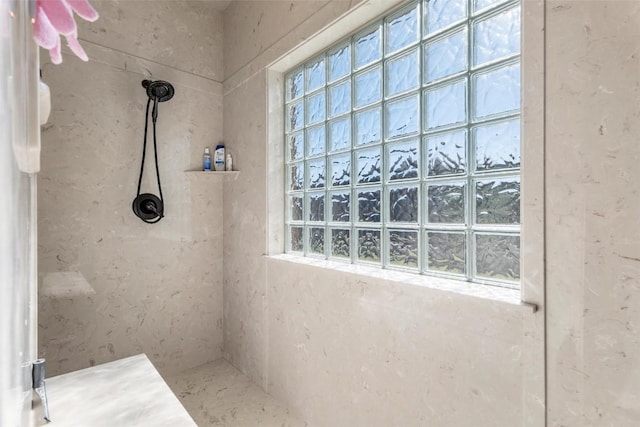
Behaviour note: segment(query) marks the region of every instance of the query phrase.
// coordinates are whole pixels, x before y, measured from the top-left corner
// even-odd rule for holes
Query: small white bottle
[[[233,171],[233,160],[232,156],[230,152],[227,152],[226,156],[225,169],[227,171]]]
[[[206,147],[204,151],[203,158],[203,171],[211,171],[211,159],[210,148]]]
[[[214,153],[214,165],[215,171],[224,171],[225,169],[225,146],[222,144],[218,144]]]

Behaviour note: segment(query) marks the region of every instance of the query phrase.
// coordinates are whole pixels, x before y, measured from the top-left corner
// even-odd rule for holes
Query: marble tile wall
[[[48,359],[48,375],[59,374],[144,352],[163,374],[170,374],[220,358],[222,343],[222,183],[212,177],[190,176],[183,171],[200,167],[203,148],[222,140],[222,46],[221,12],[201,2],[154,1],[152,8],[149,2],[123,1],[119,2],[94,2],[102,17],[94,24],[83,24],[80,29],[81,41],[91,60],[85,64],[66,51],[61,66],[48,63],[48,55],[43,53],[43,78],[52,88],[53,111],[42,135],[42,171],[39,176],[39,240],[40,302],[39,325],[40,354]],[[146,96],[140,82],[145,78],[169,80],[176,88],[174,99],[159,105],[158,148],[166,217],[156,225],[145,224],[130,211],[135,196],[141,157]],[[149,145],[143,191],[156,192],[151,144]]]
[[[633,1],[551,1],[547,3],[546,121],[547,277],[548,343],[547,347],[548,373],[548,423],[552,426],[603,426],[630,427],[640,424],[640,264],[640,180],[638,136],[640,132],[640,56],[640,3]]]

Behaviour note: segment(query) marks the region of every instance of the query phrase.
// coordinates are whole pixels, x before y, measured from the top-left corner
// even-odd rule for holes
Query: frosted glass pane
[[[358,242],[358,259],[363,261],[376,262],[380,262],[380,231],[378,230],[359,229],[357,234]]]
[[[427,150],[427,164],[429,176],[436,176],[461,173],[465,173],[466,163],[466,131],[463,130],[435,135],[425,138]]]
[[[336,257],[349,258],[350,256],[350,229],[331,229],[331,255]]]
[[[350,52],[350,46],[345,46],[334,52],[329,55],[329,80],[334,81],[349,74],[351,69]]]
[[[324,59],[321,59],[307,66],[307,88],[306,92],[310,92],[324,85],[325,83],[325,64]]]
[[[290,190],[294,191],[303,189],[304,181],[304,163],[298,163],[290,166],[289,167],[290,186]]]
[[[324,250],[325,230],[324,228],[316,227],[311,227],[309,235],[309,251],[313,253],[320,254],[324,254]]]
[[[476,65],[506,57],[510,55],[519,53],[520,49],[521,25],[520,6],[504,11],[497,15],[478,22],[474,24],[474,62]]]
[[[289,146],[289,160],[301,160],[304,156],[304,137],[302,133],[298,133],[288,136]]]
[[[503,3],[508,0],[473,0],[474,8],[475,11],[478,11],[492,5],[496,5],[502,3]]]
[[[357,36],[356,42],[355,63],[357,70],[376,61],[381,59],[382,55],[381,48],[381,34],[380,27],[376,26],[376,28],[371,30],[360,36]]]
[[[387,23],[387,41],[386,52],[391,53],[410,45],[419,40],[419,7],[415,6],[401,15],[389,19]]]
[[[303,102],[299,102],[288,107],[288,117],[286,123],[286,131],[294,131],[300,129],[304,126],[304,107]]]
[[[392,222],[406,222],[417,223],[418,219],[418,214],[419,200],[418,196],[419,192],[417,186],[412,186],[406,187],[391,188],[389,191],[389,199],[390,215],[389,220]]]
[[[288,76],[286,82],[287,88],[286,95],[286,100],[289,101],[301,97],[304,93],[304,74],[303,70],[299,70],[294,73]]]
[[[292,251],[303,252],[303,227],[290,227],[290,248]]]
[[[467,70],[467,30],[465,29],[449,36],[427,44],[425,51],[426,76],[425,81],[426,83],[440,79]]]
[[[476,234],[476,274],[481,277],[496,279],[516,281],[520,279],[520,240],[519,236],[513,235],[498,235]]]
[[[397,101],[387,103],[385,106],[386,120],[386,134],[387,138],[394,138],[419,133],[419,96],[412,96],[410,97],[401,99]]]
[[[321,155],[325,153],[326,138],[324,125],[320,125],[307,130],[307,140],[308,144],[307,149],[307,155],[311,157]]]
[[[309,193],[309,221],[324,221],[325,197],[324,193]]]
[[[484,180],[476,182],[476,222],[479,224],[518,224],[520,220],[520,182],[519,178],[497,178],[490,180]]]
[[[466,81],[461,81],[453,84],[426,91],[426,127],[430,129],[465,122],[466,120]]]
[[[420,84],[419,61],[419,50],[414,50],[408,54],[401,56],[386,63],[386,92],[387,96],[391,96],[417,88]]]
[[[474,130],[476,151],[476,170],[493,170],[507,168],[518,168],[520,165],[520,120],[517,119],[479,127]]]
[[[380,222],[381,200],[381,190],[377,189],[378,190],[361,190],[357,191],[358,205],[358,220],[362,222]]]
[[[356,145],[374,144],[381,141],[381,112],[380,108],[375,108],[373,109],[359,112],[355,115],[356,123],[355,129],[356,139]]]
[[[345,82],[335,86],[331,87],[329,91],[330,95],[330,116],[336,116],[351,111],[351,83],[349,80]]]
[[[325,168],[325,159],[318,159],[320,160],[308,161],[308,180],[309,178],[308,187],[311,188],[325,188],[325,175],[326,177]]]
[[[326,110],[326,101],[324,91],[319,93],[312,96],[307,99],[307,124],[311,124],[319,122],[325,120]]]
[[[418,267],[418,233],[415,231],[407,231],[391,230],[389,233],[389,260],[390,264],[405,267]]]
[[[501,113],[518,110],[520,107],[520,64],[518,63],[475,76],[475,92],[474,96],[475,110],[476,117],[479,118]]]
[[[332,212],[331,219],[333,221],[348,222],[350,219],[350,212],[351,208],[350,201],[350,194],[349,190],[344,192],[335,192],[331,194],[331,208]]]
[[[427,270],[457,274],[464,274],[466,269],[466,263],[465,234],[461,233],[427,232],[427,243],[428,247],[427,254]]]
[[[433,223],[456,223],[461,224],[465,223],[465,184],[444,184],[442,185],[430,185],[428,188],[428,222]]]
[[[355,91],[356,107],[361,107],[371,103],[380,101],[382,96],[382,88],[381,83],[382,79],[382,75],[381,67],[375,67],[369,71],[355,76]]]
[[[381,164],[381,151],[379,147],[365,150],[360,150],[356,152],[357,182],[360,183],[371,183],[380,182],[381,178],[380,174],[381,170],[380,168]]]
[[[350,184],[351,164],[351,154],[350,153],[343,155],[333,156],[330,158],[331,176],[331,186],[342,186]]]
[[[303,196],[294,196],[290,198],[290,204],[289,202],[290,210],[290,219],[294,221],[303,221]]]
[[[417,139],[391,145],[387,145],[388,159],[388,163],[389,181],[397,180],[418,178],[419,174],[418,145]]]
[[[466,6],[467,0],[427,0],[425,3],[425,8],[426,32],[430,34],[446,27],[465,18],[466,16]]]
[[[351,120],[349,116],[344,118],[332,121],[329,123],[330,133],[331,151],[337,151],[351,148]]]

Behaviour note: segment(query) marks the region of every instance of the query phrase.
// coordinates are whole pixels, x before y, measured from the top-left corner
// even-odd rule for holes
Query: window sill
[[[420,275],[399,271],[346,263],[287,254],[279,254],[277,255],[267,255],[266,258],[275,260],[288,262],[336,271],[341,271],[345,273],[410,285],[426,287],[426,288],[494,301],[520,307],[524,312],[533,313],[537,312],[537,305],[523,302],[519,290],[490,286],[467,282],[432,276]]]

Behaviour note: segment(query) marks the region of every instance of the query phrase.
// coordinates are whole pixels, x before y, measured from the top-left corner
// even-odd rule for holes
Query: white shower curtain
[[[28,0],[0,0],[0,427],[32,426],[31,405],[30,362],[36,358],[37,309],[36,240],[36,173],[39,168],[39,147],[40,143],[37,95],[38,67],[38,51],[32,39]]]

